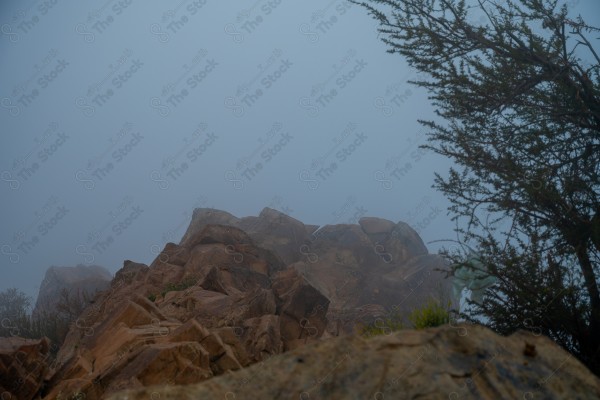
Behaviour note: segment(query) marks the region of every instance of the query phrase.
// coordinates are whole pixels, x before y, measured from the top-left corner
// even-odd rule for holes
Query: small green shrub
[[[389,317],[384,319],[382,318],[378,318],[373,322],[363,327],[361,331],[361,335],[368,338],[371,337],[384,334],[390,334],[395,331],[402,329],[403,327],[402,321],[400,315],[394,314]]]
[[[175,283],[171,282],[167,283],[164,288],[161,294],[164,297],[168,292],[173,291],[181,291],[193,286],[197,283],[198,279],[196,278],[191,277],[179,282]]]
[[[147,297],[151,302],[155,302],[157,296],[155,296],[157,295],[153,293],[147,296]]]
[[[438,302],[432,299],[431,298],[426,305],[421,308],[415,309],[408,317],[415,329],[422,329],[431,327],[435,327],[446,324],[450,322],[450,302],[448,302],[448,306],[444,307]]]

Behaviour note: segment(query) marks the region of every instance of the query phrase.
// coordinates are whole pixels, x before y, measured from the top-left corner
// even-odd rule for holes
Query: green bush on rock
[[[448,302],[448,306],[444,307],[438,302],[432,299],[431,298],[423,308],[415,309],[408,317],[415,329],[422,329],[431,327],[435,327],[450,323],[450,302]]]
[[[373,323],[368,324],[361,329],[361,335],[368,338],[371,337],[384,334],[390,334],[395,331],[402,329],[403,325],[401,317],[397,314],[393,314],[393,315],[385,319],[381,318],[377,318]]]
[[[450,323],[450,310],[451,304],[448,300],[447,307],[442,306],[441,302],[431,298],[424,306],[415,309],[409,314],[408,319],[412,324],[414,329],[422,329],[444,325]],[[395,312],[384,318],[377,318],[375,321],[361,327],[359,331],[362,336],[367,338],[384,334],[388,335],[394,332],[405,328],[402,317],[399,313]]]

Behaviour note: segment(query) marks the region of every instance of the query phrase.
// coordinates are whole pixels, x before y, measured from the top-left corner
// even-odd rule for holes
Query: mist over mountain
[[[347,383],[361,386],[354,395],[384,399],[406,393],[414,382],[414,395],[477,398],[600,396],[600,297],[594,277],[600,249],[600,208],[598,208],[598,54],[586,52],[585,33],[596,40],[600,4],[593,0],[561,0],[556,3],[568,19],[538,13],[527,20],[511,7],[505,24],[484,11],[505,3],[402,0],[381,7],[387,11],[415,1],[414,17],[441,24],[415,41],[413,54],[400,47],[412,23],[347,0],[257,1],[182,0],[177,2],[110,0],[98,3],[68,0],[5,0],[0,4],[0,397],[80,399],[221,396],[352,398]],[[469,76],[460,53],[481,56],[487,45],[506,40],[484,57],[491,75]],[[471,217],[482,223],[460,238],[457,198],[474,209]],[[489,302],[479,322],[493,321],[495,334],[462,314],[468,299],[481,307],[484,298]],[[469,10],[461,24],[431,17],[450,3]],[[475,250],[464,243],[491,220],[495,232]],[[265,382],[264,370],[279,377],[261,390],[255,385]],[[527,133],[501,124],[532,123]],[[494,198],[478,210],[476,193]],[[503,232],[518,232],[503,244],[494,242]],[[453,84],[422,86],[443,77]],[[570,274],[579,261],[587,271]],[[472,175],[448,173],[464,167]],[[526,243],[519,253],[507,245]],[[540,7],[543,2],[513,1]]]
[[[265,207],[274,208],[305,222],[320,225],[357,221],[362,216],[370,215],[407,223],[416,229],[432,252],[441,246],[430,241],[454,237],[445,199],[431,188],[434,171],[445,172],[449,161],[418,148],[426,139],[416,119],[434,116],[424,92],[406,82],[417,75],[400,57],[391,57],[377,38],[373,21],[353,4],[340,0],[325,4],[315,1],[298,3],[266,0],[249,4],[245,2],[187,1],[175,6],[157,2],[109,2],[106,6],[60,1],[35,4],[28,8],[13,0],[1,5],[0,81],[2,136],[2,250],[0,261],[4,274],[0,289],[17,286],[33,298],[49,265],[99,264],[115,273],[124,258],[150,263],[162,245],[180,239],[195,207],[214,207],[238,215],[256,215]]]

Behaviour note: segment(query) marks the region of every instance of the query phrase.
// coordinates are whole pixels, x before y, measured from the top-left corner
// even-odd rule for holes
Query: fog
[[[417,120],[436,118],[424,91],[406,82],[418,76],[399,55],[387,54],[385,45],[378,39],[376,22],[362,9],[343,0],[247,1],[185,0],[176,2],[109,0],[103,2],[55,0],[3,1],[0,6],[0,39],[1,219],[0,290],[15,286],[35,298],[45,270],[52,265],[99,264],[116,273],[126,259],[149,264],[168,241],[179,242],[196,207],[215,207],[239,216],[256,215],[265,207],[273,207],[309,224],[355,223],[361,216],[375,216],[408,223],[418,231],[432,253],[444,243],[432,241],[455,238],[446,198],[432,188],[435,171],[445,175],[451,162],[418,147],[427,140]],[[600,15],[596,0],[568,2],[573,14]]]

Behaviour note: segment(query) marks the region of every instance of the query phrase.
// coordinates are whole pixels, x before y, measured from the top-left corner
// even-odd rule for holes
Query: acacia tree
[[[497,284],[488,288],[482,304],[471,304],[467,317],[477,320],[504,334],[523,328],[548,335],[584,362],[594,372],[600,376],[600,296],[598,285],[600,260],[600,59],[592,43],[599,30],[587,24],[582,17],[570,18],[568,8],[554,0],[401,0],[372,0],[366,2],[352,1],[365,7],[380,23],[379,32],[390,53],[400,53],[424,78],[411,82],[428,90],[439,120],[419,122],[428,127],[428,142],[424,147],[452,159],[455,164],[446,177],[436,173],[434,186],[448,197],[460,240],[477,249],[487,272],[497,277]],[[446,252],[448,257],[460,265],[461,254]]]

